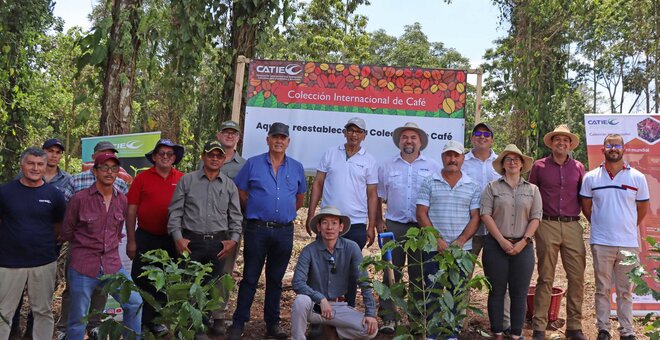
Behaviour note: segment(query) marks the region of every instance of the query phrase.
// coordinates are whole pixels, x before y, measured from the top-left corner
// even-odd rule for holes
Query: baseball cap
[[[220,126],[220,131],[224,130],[225,129],[232,129],[237,131],[240,133],[241,131],[238,123],[234,121],[230,120],[223,122]]]
[[[475,125],[472,131],[473,134],[477,129],[477,128],[482,127],[486,128],[493,136],[494,138],[494,134],[492,129],[488,124],[481,122]]]
[[[345,125],[344,128],[348,128],[348,126],[353,125],[354,125],[363,130],[366,130],[366,125],[365,121],[361,118],[357,117],[354,117],[350,119],[349,120]]]
[[[115,153],[118,153],[117,149],[115,147],[111,142],[105,141],[101,141],[97,143],[94,148],[94,152],[96,152],[106,150],[110,150]]]
[[[204,153],[206,153],[210,152],[214,150],[220,150],[224,155],[225,153],[225,151],[220,142],[216,140],[212,140],[208,142],[207,142],[204,147]]]
[[[456,141],[451,140],[447,142],[443,148],[442,153],[443,154],[448,151],[453,151],[459,154],[464,154],[464,145]]]
[[[268,132],[268,136],[277,135],[283,135],[288,137],[289,135],[289,126],[283,123],[279,122],[274,122],[270,127]]]
[[[112,159],[116,161],[118,165],[120,164],[120,160],[119,159],[115,154],[111,153],[104,153],[97,156],[94,161],[94,166],[98,166],[98,165],[102,164],[108,160]]]
[[[42,147],[42,149],[47,149],[53,146],[57,146],[63,151],[65,151],[65,149],[61,141],[62,140],[60,140],[56,138],[52,138],[45,141]]]

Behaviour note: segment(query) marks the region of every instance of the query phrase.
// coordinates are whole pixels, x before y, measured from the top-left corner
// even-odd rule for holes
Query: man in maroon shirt
[[[566,335],[567,339],[586,339],[582,331],[582,306],[584,291],[584,272],[586,264],[586,249],[583,237],[583,229],[579,223],[580,207],[578,195],[585,172],[584,164],[570,157],[569,153],[579,145],[579,138],[565,125],[560,125],[544,136],[544,144],[553,151],[550,155],[535,162],[530,173],[529,181],[539,187],[543,203],[543,219],[535,235],[538,264],[538,277],[535,291],[533,325],[533,340],[544,340],[558,255],[560,252],[568,283],[566,308],[567,312]]]
[[[140,255],[155,249],[163,249],[172,257],[176,257],[176,251],[173,240],[167,232],[168,214],[168,207],[177,184],[183,173],[173,167],[182,160],[184,153],[184,148],[168,139],[159,139],[153,151],[149,152],[145,156],[154,166],[138,174],[131,185],[128,195],[128,208],[126,224],[127,243],[126,252],[129,258],[133,260],[131,275],[138,286],[143,290],[148,292],[164,305],[167,301],[167,298],[162,292],[158,293],[147,277],[139,277],[143,270],[144,264]],[[154,323],[154,319],[157,315],[153,307],[145,303],[143,310],[142,324],[157,336],[162,336],[167,333],[167,328],[161,324]]]
[[[122,266],[118,251],[118,247],[127,210],[127,197],[113,187],[119,171],[120,160],[111,153],[96,156],[92,172],[97,180],[93,185],[75,194],[70,201],[66,211],[62,229],[62,238],[70,242],[70,256],[68,272],[68,281],[71,299],[69,310],[66,337],[70,340],[83,340],[85,333],[85,323],[83,317],[88,314],[92,292],[98,286],[105,283],[99,279],[102,275],[119,273],[130,279],[129,275]],[[142,300],[138,292],[132,292],[128,301],[122,303],[124,325],[136,333],[139,339],[140,330]],[[113,297],[120,302],[118,292],[112,292]]]

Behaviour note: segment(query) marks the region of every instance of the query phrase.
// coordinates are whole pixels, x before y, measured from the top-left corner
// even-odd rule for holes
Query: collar
[[[96,186],[96,180],[87,190],[89,191],[89,195],[91,196],[96,195],[96,194],[101,195]],[[117,198],[118,192],[114,184],[114,182],[112,187],[113,189],[113,196]]]
[[[567,157],[567,158],[563,164],[560,164],[555,161],[554,157],[551,152],[551,154],[546,157],[546,161],[547,159],[549,162],[558,166],[562,166],[567,164],[574,160],[570,155],[570,153]]]
[[[461,171],[461,177],[456,184],[456,186],[461,185],[459,184],[464,184],[473,182],[471,178]],[[442,172],[438,172],[432,174],[434,180],[437,180],[442,182],[448,184],[448,183],[444,178],[441,173]]]
[[[359,149],[357,153],[355,154],[364,155],[366,151],[364,147],[361,144],[360,147],[360,151]],[[344,144],[343,143],[339,145],[339,150],[341,150],[345,151],[346,149]]]
[[[322,239],[320,238],[315,240],[312,244],[315,249],[320,252],[322,251],[326,251],[327,253],[327,249]],[[344,248],[344,244],[345,242],[340,235],[338,238],[334,248],[335,250]]]
[[[202,178],[209,178],[206,176],[206,172],[205,174],[204,170],[202,165],[202,169],[196,171],[198,171],[197,177],[201,179]],[[219,171],[218,174],[215,179],[220,181],[223,182],[222,177],[221,179],[222,172]],[[170,174],[171,176],[171,171]]]
[[[401,161],[406,163],[407,164],[411,164],[418,161],[426,161],[429,159],[426,157],[421,153],[419,155],[412,163],[409,163],[403,159],[400,153],[399,153],[395,155],[393,159],[394,162]]]
[[[630,170],[631,168],[629,164],[625,160],[622,169],[623,170]],[[605,161],[604,161],[598,166],[604,169],[606,169],[605,166]]]
[[[272,163],[269,156],[269,152],[267,152],[263,154],[263,156],[265,160],[268,164],[272,166]],[[286,165],[288,162],[288,157],[285,152],[283,163],[282,161],[282,165]]]
[[[481,161],[480,159],[475,156],[472,149],[471,151],[466,154],[465,155],[465,160],[474,159]],[[489,157],[485,160],[488,161],[492,161],[496,159],[498,155],[497,155],[491,148]]]
[[[519,184],[528,184],[530,183],[521,176],[519,182]],[[496,180],[499,182],[502,182],[507,183],[505,182],[505,178],[506,177],[502,176]]]

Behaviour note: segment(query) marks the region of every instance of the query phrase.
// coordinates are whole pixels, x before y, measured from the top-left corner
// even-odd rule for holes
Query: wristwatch
[[[530,236],[524,236],[524,240],[525,240],[527,244],[533,243],[533,238]]]

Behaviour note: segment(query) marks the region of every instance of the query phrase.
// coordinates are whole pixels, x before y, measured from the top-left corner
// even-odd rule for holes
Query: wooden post
[[[236,71],[235,84],[233,100],[231,119],[232,120],[240,123],[240,119],[242,96],[242,92],[244,80],[245,67],[246,63],[250,63],[250,59],[240,54],[237,58]]]
[[[480,121],[481,110],[482,92],[482,82],[483,70],[480,68],[476,69],[469,69],[467,74],[476,74],[477,76],[476,92],[475,105],[475,124],[478,124]]]

